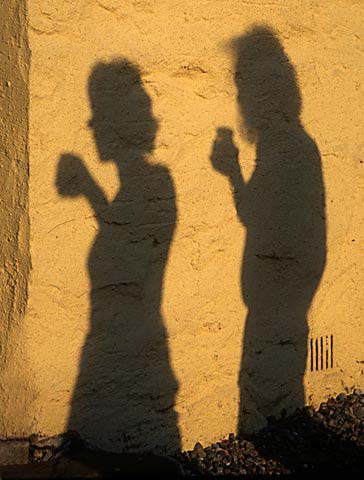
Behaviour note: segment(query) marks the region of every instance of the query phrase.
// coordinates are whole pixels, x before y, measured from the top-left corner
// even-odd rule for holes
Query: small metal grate
[[[309,343],[310,353],[310,371],[320,371],[329,369],[333,368],[334,362],[334,342],[333,335],[328,335],[315,338],[311,338]]]

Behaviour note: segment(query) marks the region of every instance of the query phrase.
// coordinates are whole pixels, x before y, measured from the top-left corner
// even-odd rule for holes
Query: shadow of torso
[[[88,265],[91,282],[91,313],[90,328],[82,353],[79,376],[74,394],[69,425],[70,429],[82,431],[84,436],[108,450],[130,449],[147,450],[157,446],[159,450],[179,448],[179,436],[174,406],[177,384],[170,365],[166,331],[161,314],[161,302],[164,273],[176,222],[175,192],[172,179],[165,167],[143,163],[143,168],[136,174],[122,178],[122,188],[113,201],[101,210],[99,231],[88,258]]]
[[[247,232],[242,268],[242,295],[248,311],[243,340],[243,351],[239,382],[241,393],[239,431],[248,430],[257,423],[257,418],[279,413],[282,408],[303,405],[305,400],[303,382],[306,365],[308,328],[307,313],[323,272],[326,258],[325,196],[320,157],[316,144],[298,122],[269,128],[259,136],[256,148],[256,167],[240,201],[244,203],[239,209]]]

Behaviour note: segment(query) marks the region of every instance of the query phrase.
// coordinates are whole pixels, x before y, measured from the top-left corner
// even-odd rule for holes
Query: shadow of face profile
[[[92,110],[92,118],[89,122],[89,126],[93,129],[96,144],[99,156],[101,161],[118,160],[122,151],[136,150],[148,153],[153,151],[158,124],[152,113],[151,101],[142,84],[141,73],[138,67],[125,59],[117,59],[110,63],[98,63],[94,68],[90,76],[88,86],[90,102]]]
[[[298,119],[301,109],[301,98],[294,69],[287,56],[277,36],[272,29],[266,26],[255,26],[247,33],[233,40],[232,45],[235,56],[235,83],[238,94],[237,100],[244,131],[249,141],[255,142],[256,136],[269,127],[284,122],[291,122]]]

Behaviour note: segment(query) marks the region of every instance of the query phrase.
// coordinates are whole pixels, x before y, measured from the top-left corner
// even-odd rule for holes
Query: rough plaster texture
[[[278,0],[265,1],[81,0],[74,2],[54,0],[28,0],[29,17],[28,32],[31,51],[29,125],[30,178],[29,191],[32,271],[26,317],[13,342],[24,352],[21,378],[28,387],[17,386],[14,395],[29,409],[25,420],[14,407],[4,428],[7,434],[25,430],[51,435],[75,426],[91,441],[107,448],[190,448],[196,441],[211,442],[241,427],[250,428],[263,424],[263,415],[305,402],[317,403],[331,394],[363,383],[364,344],[363,338],[364,146],[362,138],[364,85],[363,2],[351,0],[322,1]],[[289,89],[287,97],[301,102],[300,123],[294,118],[288,128],[274,128],[267,141],[250,139],[242,122],[245,84],[239,84],[247,64],[254,79],[257,58],[269,73],[272,63],[261,52],[249,60],[249,48],[240,65],[231,42],[249,31],[255,23],[273,30],[281,47],[275,47],[275,78],[284,78],[284,65],[292,66],[298,87]],[[241,184],[210,159],[214,143],[217,154],[216,130],[222,126],[227,146],[219,157],[231,163],[236,152],[227,138],[231,128],[243,176],[264,195],[256,195],[257,210],[267,221],[258,234],[239,214]],[[295,184],[298,188],[282,199],[285,212],[269,218],[270,200],[255,175],[263,151],[263,158],[297,158],[298,170],[281,182],[270,167],[264,177],[273,176],[271,200],[280,199],[279,187]],[[313,226],[321,213],[320,259],[314,260],[315,243],[308,222],[294,233],[300,248],[291,250],[275,229],[275,220],[292,234],[289,202],[294,199],[291,213],[301,212],[295,191],[310,206]],[[334,337],[334,368],[310,371],[309,338]],[[295,316],[296,292],[287,278],[297,279],[298,271],[300,291],[306,290],[305,275],[313,286],[300,311],[301,330],[287,334],[286,318]],[[248,312],[252,315],[252,303],[265,307],[250,318],[249,339],[242,359]],[[248,279],[249,299],[244,290],[244,271],[263,279],[262,286]],[[29,263],[25,247],[20,268],[26,277]],[[306,371],[294,367],[297,353],[307,364]],[[302,269],[308,254],[307,265],[321,262],[320,268]],[[274,320],[274,335],[266,317],[271,309]],[[266,118],[257,103],[254,118]],[[27,191],[18,184],[18,202]],[[255,368],[249,373],[249,359],[253,352]],[[305,171],[305,159],[312,161],[312,171]],[[254,318],[262,319],[254,334]],[[260,237],[252,254],[252,239]],[[263,352],[263,369],[256,358]],[[323,198],[325,207],[312,199]],[[11,7],[21,2],[4,2]]]
[[[31,399],[28,375],[24,375],[25,349],[23,323],[27,297],[27,287],[30,263],[29,253],[28,185],[29,163],[28,145],[29,85],[29,50],[27,36],[27,24],[25,2],[18,0],[1,2],[0,9],[0,165],[1,170],[0,187],[0,220],[1,224],[0,245],[0,268],[1,272],[0,291],[1,304],[0,311],[0,349],[1,353],[0,366],[0,401],[1,409],[0,430],[5,431],[17,430],[23,431],[28,429],[26,406],[30,401],[22,396],[25,389]],[[19,419],[20,411],[25,414]]]

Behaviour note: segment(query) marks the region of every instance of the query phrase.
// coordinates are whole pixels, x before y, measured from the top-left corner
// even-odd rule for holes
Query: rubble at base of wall
[[[80,436],[75,432],[69,432],[50,437],[46,437],[37,435],[32,435],[28,437],[0,437],[0,465],[22,465],[30,463],[46,462],[46,461],[59,458],[70,452],[80,448],[81,444]]]
[[[89,479],[120,478],[120,475],[134,476],[155,476],[161,473],[167,474],[169,479],[182,478],[183,474],[182,468],[178,461],[171,457],[164,457],[149,453],[114,453],[102,451],[94,448],[86,442],[76,433],[72,431],[50,437],[35,435],[28,437],[0,437],[0,480],[15,479],[43,479],[54,478]]]
[[[118,478],[142,475],[146,478],[155,476],[159,479],[162,474],[168,478],[204,479],[211,478],[249,478],[264,475],[273,475],[327,473],[339,472],[356,474],[364,471],[364,393],[359,388],[352,391],[338,394],[335,398],[331,396],[317,408],[310,405],[297,409],[289,415],[284,409],[279,417],[267,417],[267,425],[255,433],[237,436],[231,433],[229,437],[205,447],[198,441],[193,450],[176,453],[175,457],[161,456],[151,453],[121,453],[107,452],[97,449],[83,440],[75,431],[47,438],[35,434],[25,438],[0,438],[0,480],[14,479],[75,478],[89,479]]]

